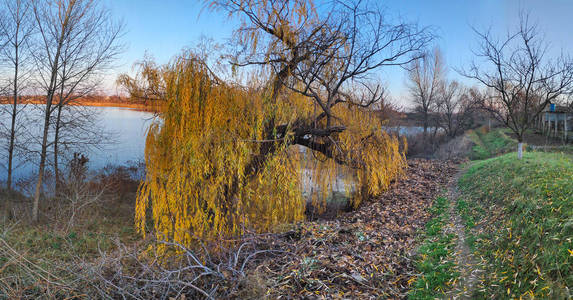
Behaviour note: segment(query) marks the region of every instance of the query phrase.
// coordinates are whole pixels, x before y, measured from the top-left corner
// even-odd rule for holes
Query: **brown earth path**
[[[450,222],[451,224],[450,229],[456,236],[457,241],[456,243],[455,260],[456,266],[460,274],[458,280],[452,289],[447,295],[447,299],[473,299],[472,296],[474,293],[482,270],[476,268],[479,262],[472,252],[466,240],[465,226],[456,208],[457,202],[461,196],[458,187],[458,182],[461,176],[465,173],[467,169],[461,168],[452,179],[448,186],[447,196],[450,202],[449,209]]]

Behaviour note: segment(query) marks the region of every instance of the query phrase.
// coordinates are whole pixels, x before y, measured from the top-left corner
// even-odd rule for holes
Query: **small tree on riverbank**
[[[37,80],[46,97],[41,143],[40,160],[38,174],[34,196],[32,215],[34,222],[38,220],[39,201],[42,188],[44,172],[46,164],[48,146],[57,145],[57,139],[53,141],[48,141],[50,128],[53,124],[52,115],[54,111],[61,112],[61,108],[77,95],[81,91],[90,90],[98,80],[99,72],[107,67],[116,57],[120,49],[117,44],[123,27],[111,21],[109,12],[101,7],[98,1],[86,0],[69,0],[61,1],[39,0],[34,2],[33,12],[38,32],[36,48],[32,53],[35,63]],[[60,120],[61,114],[57,114],[56,123]]]
[[[520,27],[514,32],[509,34],[504,38],[495,38],[489,31],[481,32],[475,30],[480,42],[480,47],[474,54],[484,61],[480,63],[473,62],[469,70],[461,71],[465,76],[479,81],[488,91],[488,96],[481,97],[480,106],[487,111],[496,119],[512,131],[518,139],[518,159],[522,158],[523,145],[525,132],[531,127],[536,118],[550,102],[569,92],[573,85],[573,60],[569,57],[564,55],[554,58],[548,58],[548,44],[544,42],[537,26],[530,23],[527,15],[521,14],[520,19]]]
[[[8,130],[8,141],[7,176],[6,187],[9,192],[12,188],[13,161],[16,145],[16,137],[20,127],[17,122],[19,113],[21,109],[18,106],[18,101],[22,91],[26,88],[29,83],[31,60],[30,62],[29,44],[34,32],[34,23],[32,17],[32,3],[28,0],[5,0],[1,2],[0,33],[0,42],[3,46],[0,49],[0,61],[6,64],[9,71],[10,72],[6,74],[10,100],[11,104],[8,113],[10,117],[10,124]]]

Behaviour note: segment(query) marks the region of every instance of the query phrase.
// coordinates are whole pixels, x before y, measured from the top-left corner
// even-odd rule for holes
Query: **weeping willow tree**
[[[262,162],[257,161],[261,150],[260,144],[268,144],[264,140],[265,121],[272,117],[289,122],[294,108],[288,104],[280,110],[269,109],[266,99],[257,92],[234,87],[221,83],[197,57],[187,52],[178,57],[170,64],[149,72],[153,64],[143,64],[142,77],[154,87],[162,86],[158,94],[163,100],[159,120],[150,127],[146,144],[145,156],[147,168],[146,179],[141,186],[137,200],[136,213],[137,227],[144,233],[147,212],[150,204],[154,228],[161,238],[189,244],[194,238],[228,237],[241,233],[244,228],[253,228],[260,231],[270,230],[272,225],[303,219],[304,205],[299,187],[299,181],[297,152],[288,152],[289,138],[269,142],[275,151]],[[147,88],[132,90],[133,96]],[[129,79],[124,79],[129,87]]]
[[[304,176],[305,160],[309,153],[316,159],[312,165],[323,197],[313,197],[314,207],[324,208],[325,195],[331,191],[338,165],[353,171],[356,188],[350,205],[357,207],[363,199],[381,193],[395,179],[402,174],[406,165],[404,153],[397,138],[381,131],[379,113],[384,107],[384,89],[369,76],[382,66],[406,64],[418,58],[418,54],[432,39],[431,34],[411,24],[389,25],[379,10],[371,10],[371,6],[361,2],[351,4],[334,2],[329,9],[316,9],[310,1],[216,1],[211,3],[211,8],[223,10],[242,19],[244,24],[235,33],[240,50],[229,57],[233,68],[248,66],[253,75],[247,84],[231,84],[229,80],[223,80],[209,68],[204,58],[187,51],[162,67],[150,62],[142,63],[137,77],[121,76],[119,81],[133,97],[155,99],[162,104],[159,120],[149,129],[145,152],[147,175],[140,188],[136,208],[136,223],[140,232],[145,233],[147,220],[151,219],[158,238],[190,245],[195,239],[214,240],[241,235],[246,228],[261,231],[273,230],[277,224],[295,222],[304,218],[305,202],[302,196],[301,180]],[[317,11],[329,11],[325,16]]]

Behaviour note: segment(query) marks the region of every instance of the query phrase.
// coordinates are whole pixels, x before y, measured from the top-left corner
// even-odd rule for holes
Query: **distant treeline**
[[[157,107],[157,101],[154,101],[127,97],[123,97],[116,95],[109,96],[105,95],[89,95],[76,98],[67,105],[96,106],[123,107],[127,107],[145,110],[148,111],[155,111]],[[18,104],[46,104],[46,96],[38,95],[28,95],[26,96],[19,96]],[[12,104],[13,99],[10,97],[0,97],[0,104]]]

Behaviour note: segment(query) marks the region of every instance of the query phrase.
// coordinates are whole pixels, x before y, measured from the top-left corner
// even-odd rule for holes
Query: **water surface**
[[[75,130],[70,127],[62,129],[61,160],[60,169],[64,168],[69,158],[73,157],[73,153],[81,153],[89,159],[88,165],[91,170],[97,170],[109,165],[122,165],[143,160],[144,156],[145,138],[147,130],[153,119],[153,114],[128,108],[112,107],[70,107],[64,114],[66,121],[76,124],[84,122],[82,130]],[[29,105],[19,107],[19,127],[17,135],[17,144],[26,147],[15,154],[14,163],[15,167],[13,176],[16,181],[31,176],[37,172],[37,165],[39,161],[40,139],[43,126],[43,114],[44,106]],[[0,105],[0,125],[2,129],[2,134],[0,142],[0,160],[0,180],[5,181],[6,177],[7,154],[8,140],[7,135],[10,123],[10,117],[6,110],[11,107],[8,105]],[[53,148],[50,146],[48,157],[48,164],[53,164]],[[51,141],[53,138],[53,129],[49,135]]]

